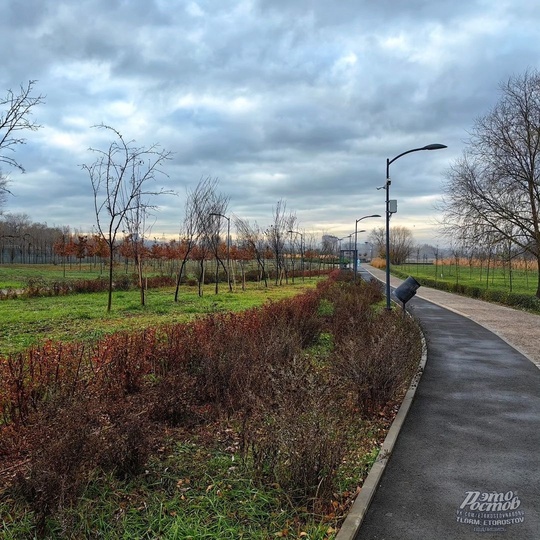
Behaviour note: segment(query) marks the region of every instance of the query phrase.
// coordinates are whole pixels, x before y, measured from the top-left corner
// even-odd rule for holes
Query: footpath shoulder
[[[497,335],[529,359],[540,369],[540,315],[535,314],[492,303],[434,289],[422,286],[418,289],[417,296],[469,318]],[[364,269],[380,280],[385,281],[385,272],[368,265],[361,265]],[[404,280],[391,276],[391,287],[397,287]]]

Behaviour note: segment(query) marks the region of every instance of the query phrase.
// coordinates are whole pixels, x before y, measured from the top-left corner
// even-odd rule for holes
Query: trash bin
[[[403,304],[406,304],[415,294],[420,285],[413,277],[409,276],[404,282],[395,289],[394,294]]]

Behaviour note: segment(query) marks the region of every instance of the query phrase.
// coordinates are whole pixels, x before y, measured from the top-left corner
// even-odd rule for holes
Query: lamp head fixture
[[[438,144],[436,143],[434,144],[429,144],[422,148],[425,150],[434,150],[447,148],[447,146],[442,144]]]

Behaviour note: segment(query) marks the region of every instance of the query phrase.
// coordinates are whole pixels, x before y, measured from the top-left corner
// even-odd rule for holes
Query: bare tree
[[[374,246],[377,257],[381,258],[385,258],[385,227],[377,227],[372,230],[369,237],[370,241]]]
[[[216,281],[218,277],[219,263],[223,264],[217,252],[219,241],[219,223],[216,219],[216,215],[226,211],[227,199],[213,191],[210,196],[199,209],[198,223],[200,228],[199,233],[199,240],[197,246],[199,266],[198,281],[198,288],[199,296],[203,296],[203,286],[205,281],[206,265],[206,261],[212,254],[216,261]],[[216,293],[218,292],[217,281],[216,282]]]
[[[182,253],[182,260],[178,274],[174,300],[177,302],[181,280],[187,262],[194,249],[198,248],[197,258],[199,262],[199,295],[202,296],[202,284],[204,283],[205,261],[208,252],[213,250],[212,235],[216,233],[216,229],[219,225],[211,214],[222,214],[226,212],[228,198],[217,192],[218,178],[205,177],[201,179],[193,192],[188,192],[185,207],[185,213],[181,231]]]
[[[228,264],[224,264],[222,254],[225,248],[222,246],[228,245],[222,241],[220,234],[222,218],[229,219],[225,215],[227,211],[228,203],[228,198],[221,195],[213,201],[213,208],[209,215],[212,219],[208,223],[208,238],[216,261],[215,282],[215,293],[218,294],[219,286],[219,267],[221,266],[225,272],[230,292],[232,289],[232,282],[229,275],[230,267],[229,254],[226,255]],[[226,238],[226,242],[230,242],[230,238]],[[229,225],[226,229],[230,229]],[[228,234],[231,232],[228,230]]]
[[[22,260],[23,250],[24,236],[31,224],[29,216],[25,214],[10,214],[4,215],[0,230],[2,242],[2,263],[4,256],[4,251],[6,252],[9,262],[12,263]]]
[[[109,126],[101,125],[95,127],[108,130],[114,135],[115,139],[106,150],[89,149],[98,156],[96,161],[90,165],[81,165],[89,174],[94,197],[94,205],[98,232],[109,248],[109,286],[107,311],[111,311],[112,301],[114,252],[115,252],[117,236],[129,213],[135,211],[149,197],[165,193],[163,189],[154,190],[147,187],[149,183],[154,181],[157,174],[166,175],[160,168],[171,156],[171,152],[162,150],[155,144],[147,148],[134,146],[133,141],[127,142],[117,130]],[[150,208],[149,204],[145,202],[145,207]]]
[[[4,110],[0,114],[0,162],[24,172],[23,166],[13,157],[5,153],[7,151],[14,152],[17,145],[25,144],[26,139],[18,135],[20,131],[35,131],[41,127],[31,119],[32,114],[32,110],[35,106],[43,103],[44,97],[41,95],[35,96],[31,95],[36,81],[29,81],[26,87],[21,86],[18,95],[9,89],[6,97],[0,100],[0,107]]]
[[[215,188],[217,180],[208,177],[200,179],[194,191],[188,191],[185,204],[184,219],[182,224],[180,233],[181,251],[181,261],[180,268],[178,272],[174,300],[178,302],[179,289],[182,277],[189,257],[197,243],[202,227],[199,223],[202,213],[200,210],[204,205],[204,201],[208,199],[211,193]]]
[[[48,227],[45,223],[33,223],[26,214],[15,214],[5,213],[0,221],[0,263],[4,263],[7,256],[11,262],[19,261],[23,263],[56,263],[55,245],[62,236],[62,231],[57,227]]]
[[[266,262],[265,254],[266,250],[266,245],[264,233],[256,222],[252,225],[246,220],[235,218],[235,224],[237,232],[238,241],[256,260],[259,271],[259,281],[264,281],[265,287],[269,286],[268,285],[267,273],[265,268]]]
[[[296,221],[296,217],[293,213],[286,214],[286,204],[283,200],[279,200],[276,205],[273,211],[273,223],[265,232],[269,246],[274,255],[276,270],[276,277],[275,281],[276,285],[282,282],[283,276],[288,280],[286,261],[284,256],[286,236],[288,231],[294,228]]]
[[[413,249],[413,236],[411,230],[406,227],[398,226],[390,228],[390,261],[392,265],[398,265],[403,264],[410,255]],[[384,227],[379,227],[372,230],[370,236],[370,240],[374,245],[379,257],[385,257],[386,235]]]
[[[540,267],[540,72],[531,71],[519,76],[510,78],[501,88],[501,98],[489,113],[477,119],[462,158],[458,159],[448,171],[443,205],[444,217],[442,225],[443,232],[449,236],[472,243],[479,243],[487,235],[498,241],[509,240],[523,251],[532,255]],[[539,271],[536,296],[540,298],[540,275]]]
[[[318,258],[320,261],[320,252],[318,244],[318,240],[315,234],[311,232],[305,232],[303,239],[303,260],[304,270],[307,262],[307,269],[309,273],[312,269],[312,266],[315,258],[318,254]]]
[[[0,214],[2,211],[2,209],[6,203],[7,199],[7,197],[10,192],[8,188],[8,179],[7,177],[2,175],[1,170],[0,173]]]
[[[0,163],[24,172],[24,168],[13,155],[17,146],[25,143],[26,139],[19,134],[24,131],[37,131],[41,126],[32,120],[32,111],[35,106],[43,103],[44,99],[43,95],[31,95],[36,81],[30,80],[25,88],[21,85],[18,93],[8,90],[7,95],[0,100]],[[0,208],[2,207],[9,192],[7,176],[3,175],[0,168]]]
[[[141,199],[141,194],[137,193],[134,198],[132,207],[127,210],[124,221],[126,227],[125,231],[127,235],[126,239],[129,244],[137,271],[140,294],[140,300],[142,306],[146,305],[144,273],[145,239],[152,228],[147,222],[150,210],[150,205]]]
[[[321,252],[320,263],[324,259],[327,263],[331,261],[332,267],[334,267],[339,258],[339,240],[336,236],[328,234],[323,234],[322,239]],[[319,264],[319,270],[321,267]]]

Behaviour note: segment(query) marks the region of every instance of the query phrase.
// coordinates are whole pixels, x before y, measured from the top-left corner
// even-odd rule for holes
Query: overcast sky
[[[287,211],[297,214],[299,231],[344,236],[354,231],[355,220],[369,214],[384,214],[384,190],[386,159],[429,143],[445,143],[449,149],[408,154],[391,165],[391,199],[398,199],[398,211],[391,224],[410,227],[417,242],[442,243],[435,226],[445,170],[461,153],[475,118],[489,111],[499,98],[499,84],[529,69],[537,69],[540,57],[540,2],[536,0],[457,0],[438,2],[423,0],[199,0],[4,0],[0,2],[1,95],[37,79],[35,90],[47,98],[33,113],[43,129],[26,134],[27,144],[18,148],[16,156],[27,172],[10,171],[12,193],[4,211],[27,214],[33,221],[90,231],[95,221],[90,180],[80,165],[94,162],[90,147],[106,149],[110,140],[92,125],[107,123],[141,146],[156,143],[175,153],[156,185],[179,193],[155,199],[159,209],[151,236],[178,234],[187,190],[194,188],[201,177],[218,177],[219,191],[230,197],[229,214],[268,226],[277,200],[284,199]],[[361,229],[384,225],[384,218],[362,221]]]

